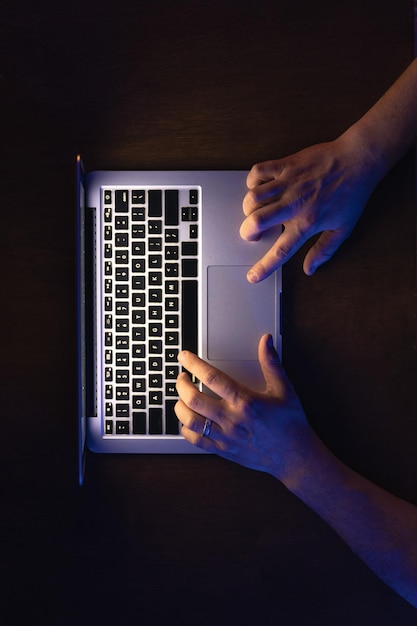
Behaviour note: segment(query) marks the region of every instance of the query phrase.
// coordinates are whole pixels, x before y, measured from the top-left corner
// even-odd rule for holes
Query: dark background
[[[323,626],[417,624],[417,612],[381,583],[321,520],[270,477],[212,457],[88,455],[85,487],[77,487],[76,356],[75,155],[80,152],[88,169],[248,169],[257,161],[280,157],[313,143],[334,138],[365,112],[413,59],[413,2],[393,0],[304,0],[124,1],[3,2],[0,9],[1,295],[1,550],[0,621],[6,625],[81,626],[168,623],[173,624]],[[317,432],[343,461],[387,489],[417,504],[415,237],[414,155],[408,154],[377,188],[357,229],[334,258],[311,279],[302,275],[303,250],[285,266],[285,363]]]

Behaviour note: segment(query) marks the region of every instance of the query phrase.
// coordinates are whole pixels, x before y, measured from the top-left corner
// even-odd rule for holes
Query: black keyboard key
[[[151,218],[162,217],[162,190],[150,190],[148,193],[148,216]]]
[[[121,401],[125,400],[128,401],[129,399],[130,394],[129,387],[124,387],[118,386],[116,389],[116,399],[117,401]]]
[[[134,393],[142,393],[146,391],[146,380],[143,376],[143,378],[134,378],[132,382],[132,389]]]
[[[151,374],[149,377],[149,387],[153,389],[155,388],[160,389],[162,388],[162,383],[163,385],[162,379],[162,375],[160,374]]]
[[[158,339],[153,339],[149,341],[149,354],[162,354],[162,340]]]
[[[148,222],[148,233],[149,235],[162,234],[162,221],[160,220],[151,220],[149,221]]]
[[[116,404],[116,417],[119,418],[125,418],[129,417],[129,404]]]
[[[149,325],[149,337],[154,337],[152,338],[158,337],[162,337],[162,324],[158,323],[152,323],[150,324]]]
[[[105,398],[108,400],[112,400],[113,398],[113,387],[111,384],[107,384],[106,386],[105,384]]]
[[[179,298],[173,297],[169,297],[165,298],[165,310],[171,312],[178,311],[179,309]]]
[[[132,369],[133,375],[141,376],[146,374],[146,363],[143,361],[134,361],[132,364]]]
[[[151,306],[149,309],[149,320],[161,320],[163,311],[161,306]]]
[[[138,273],[144,273],[146,270],[146,266],[145,259],[143,258],[139,258],[137,259],[133,259],[132,262],[132,271]]]
[[[166,430],[166,434],[175,435],[179,435],[179,422],[176,415],[174,411],[175,403],[176,405],[177,400],[166,400],[165,405]]]
[[[167,331],[165,334],[165,343],[167,346],[178,345],[179,343],[179,333],[175,331]]]
[[[132,401],[133,409],[136,410],[142,410],[146,408],[146,396],[144,395],[134,395]]]
[[[161,405],[162,403],[162,391],[160,390],[153,390],[149,392],[149,404],[152,405]]]
[[[162,284],[162,272],[150,272],[148,276],[149,285],[152,286],[156,285],[157,286],[161,286]]]
[[[145,307],[146,300],[146,296],[145,292],[134,292],[132,296],[132,298],[131,303],[133,307]]]
[[[182,259],[182,276],[185,277],[197,277],[198,275],[198,266],[197,259],[190,259],[186,258],[188,259]]]
[[[196,241],[192,241],[194,242],[183,242],[182,245],[182,255],[185,256],[196,256],[198,252],[198,245]]]
[[[170,381],[172,382],[166,383],[165,388],[165,395],[168,396],[173,396],[177,397],[176,384],[174,381]]]
[[[132,289],[135,290],[141,290],[141,291],[145,289],[145,277],[146,276],[143,275],[139,276],[133,276],[132,279]]]
[[[179,373],[179,367],[180,366],[171,364],[166,367],[165,371],[165,375],[166,379],[171,379],[176,381],[178,377]]]
[[[178,360],[178,349],[167,349],[165,352],[165,361],[168,363],[172,362],[176,363]]]
[[[197,301],[198,295],[198,284],[196,280],[187,280],[182,282],[181,286],[182,290],[182,349],[187,349],[197,354],[198,348],[198,305]]]
[[[117,337],[116,335],[116,340],[115,345],[117,350],[128,349],[129,349],[129,337],[126,335],[118,335]]]
[[[165,277],[169,278],[173,278],[178,277],[178,263],[166,263],[165,268]]]
[[[166,328],[171,329],[177,329],[179,326],[179,316],[174,314],[170,315],[166,315],[165,318],[165,322]]]
[[[119,383],[128,383],[129,379],[129,370],[125,370],[120,369],[116,370],[116,382]]]
[[[149,434],[154,435],[158,435],[162,434],[162,409],[158,407],[153,407],[149,409]]]
[[[146,355],[146,348],[145,344],[134,344],[132,350],[132,355],[134,359],[144,359]]]
[[[165,242],[168,243],[178,243],[179,239],[179,230],[177,229],[166,229],[165,232]]]
[[[198,220],[198,209],[195,205],[190,207],[182,207],[181,212],[181,217],[182,221],[195,222],[199,221]]]
[[[132,208],[131,217],[132,221],[135,222],[141,221],[145,221],[146,216],[145,213],[145,207],[139,207],[135,208]]]
[[[132,245],[132,255],[137,256],[144,256],[145,252],[145,242],[133,242]]]
[[[160,357],[151,357],[149,360],[149,370],[152,371],[161,371],[162,369],[162,358]]]
[[[146,412],[138,412],[134,411],[132,415],[133,418],[132,423],[132,432],[137,435],[146,434]]]
[[[115,244],[117,248],[124,247],[128,247],[129,243],[128,238],[128,234],[126,233],[117,233],[115,237]]]
[[[179,247],[177,246],[166,246],[165,249],[165,260],[169,261],[170,260],[178,260],[179,256]]]
[[[128,191],[124,190],[116,190],[115,193],[115,211],[118,212],[128,212]]]
[[[162,251],[162,238],[158,237],[153,237],[148,239],[148,248],[149,252],[158,252]]]
[[[151,304],[162,302],[162,289],[149,289],[149,303],[153,303]]]
[[[115,277],[117,281],[127,281],[129,277],[128,274],[128,269],[125,267],[117,267],[115,273]]]
[[[132,204],[144,204],[145,202],[145,191],[143,190],[132,190],[131,194],[131,198]]]
[[[189,191],[189,203],[192,204],[198,204],[198,198],[199,196],[198,189],[193,189]]]
[[[165,190],[165,225],[170,226],[174,226],[178,225],[179,221],[179,213],[178,194],[178,190]]]
[[[145,238],[146,234],[146,225],[144,224],[140,224],[132,226],[132,239],[141,239]]]
[[[115,254],[115,256],[116,264],[120,265],[121,264],[127,264],[129,259],[128,258],[128,252],[126,251],[121,250],[117,250]]]
[[[116,353],[116,366],[119,367],[128,367],[129,365],[129,353]]]
[[[144,324],[146,320],[146,317],[145,310],[133,310],[132,313],[132,324]]]
[[[116,424],[116,434],[119,434],[128,435],[130,431],[130,425],[128,421],[117,421]]]
[[[128,228],[128,217],[126,216],[116,216],[115,221],[115,228],[118,230],[127,230]]]
[[[179,281],[175,280],[165,281],[165,293],[171,295],[180,293],[179,292]]]
[[[133,327],[132,330],[132,341],[135,342],[141,342],[145,341],[145,328],[141,326],[139,327]]]

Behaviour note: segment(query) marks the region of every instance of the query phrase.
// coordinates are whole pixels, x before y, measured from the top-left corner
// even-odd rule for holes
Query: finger
[[[221,408],[217,399],[207,395],[200,391],[191,381],[188,375],[183,373],[178,376],[176,387],[181,400],[195,415],[196,417],[200,416],[214,420],[218,423],[222,423],[222,413]]]
[[[271,273],[280,267],[293,256],[304,243],[309,236],[297,230],[286,227],[275,243],[265,255],[248,271],[247,276],[248,281],[252,283],[256,283],[261,281],[268,277]]]
[[[258,347],[258,356],[261,368],[266,384],[266,392],[277,397],[284,397],[286,388],[289,382],[278,354],[273,344],[273,338],[269,333],[261,337]]]
[[[280,160],[273,160],[256,164],[252,167],[248,174],[246,183],[248,188],[251,189],[257,186],[273,179],[277,177],[281,172],[283,168],[283,165]]]
[[[184,425],[181,430],[181,435],[188,441],[192,444],[209,452],[216,453],[218,452],[218,447],[215,441],[207,437],[203,437],[195,432],[189,429]]]
[[[206,420],[205,418],[200,415],[196,413],[185,404],[181,398],[180,398],[175,406],[175,412],[180,422],[184,426],[189,430],[195,433],[200,436],[202,436]],[[216,427],[213,421],[210,433],[211,437],[213,440]]]
[[[210,433],[210,438],[206,436],[204,438],[202,434],[204,427],[205,421],[201,416],[197,416],[194,412],[190,410],[184,402],[180,399],[176,404],[174,408],[177,417],[181,423],[181,435],[191,443],[209,452],[217,452],[218,447],[214,440],[215,428],[216,428],[213,422]]]
[[[308,252],[304,260],[303,267],[305,274],[312,275],[316,270],[320,266],[330,259],[349,235],[351,231],[339,229],[340,230],[328,231],[323,232]]]
[[[281,196],[286,186],[274,179],[272,181],[268,181],[253,188],[246,194],[243,200],[243,213],[248,216],[262,206],[269,204],[274,201],[278,200]]]
[[[263,232],[274,226],[281,225],[293,216],[293,210],[291,206],[283,204],[281,200],[257,209],[245,218],[240,227],[240,235],[244,240],[251,241],[257,240]]]
[[[204,385],[218,396],[230,403],[234,403],[237,397],[240,397],[245,389],[237,382],[223,372],[212,366],[190,351],[181,351],[178,356],[179,361],[184,367],[198,378]],[[181,381],[185,380],[181,376]],[[207,398],[210,396],[203,394]],[[177,383],[180,382],[180,376]],[[205,417],[212,417],[208,415]]]

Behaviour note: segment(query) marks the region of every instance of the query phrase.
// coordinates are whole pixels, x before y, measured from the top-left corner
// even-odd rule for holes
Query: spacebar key
[[[198,351],[198,282],[195,280],[186,280],[182,282],[182,329],[182,348],[197,353]]]

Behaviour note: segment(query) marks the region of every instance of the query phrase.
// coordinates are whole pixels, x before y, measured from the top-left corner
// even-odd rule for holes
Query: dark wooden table
[[[18,0],[0,9],[1,239],[1,451],[2,479],[0,621],[6,625],[78,626],[148,624],[330,626],[416,624],[416,612],[380,582],[322,521],[271,478],[212,457],[89,455],[84,488],[76,486],[76,314],[74,180],[75,155],[80,151],[89,169],[249,169],[254,162],[282,156],[313,143],[334,138],[366,111],[414,57],[412,0],[315,0],[144,1],[76,0],[51,3],[23,3]],[[333,260],[312,279],[302,274],[303,250],[285,268],[285,361],[314,427],[326,443],[348,464],[391,491],[417,504],[415,237],[414,155],[409,153],[377,188],[357,229]]]

